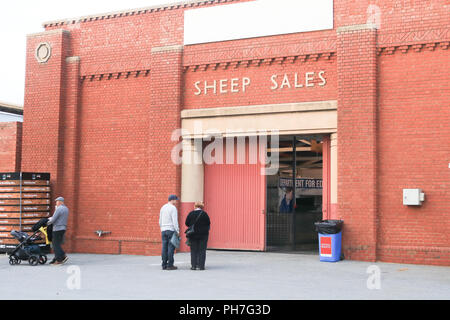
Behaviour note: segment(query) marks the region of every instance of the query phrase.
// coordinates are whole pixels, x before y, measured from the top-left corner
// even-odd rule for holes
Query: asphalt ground
[[[25,260],[19,265],[10,266],[6,255],[0,255],[0,300],[205,300],[446,300],[450,299],[450,267],[386,263],[375,263],[345,260],[334,263],[319,261],[318,254],[306,253],[302,254],[259,252],[225,251],[207,250],[206,271],[190,271],[190,253],[176,253],[175,264],[180,269],[172,271],[161,270],[161,258],[156,256],[101,255],[87,254],[70,254],[68,262],[61,266],[42,265],[30,266]]]

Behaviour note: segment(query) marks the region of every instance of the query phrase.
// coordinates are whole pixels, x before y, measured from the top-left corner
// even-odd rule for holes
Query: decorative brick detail
[[[407,53],[411,51],[411,50],[415,52],[420,52],[424,49],[429,50],[427,51],[432,51],[438,48],[442,49],[443,50],[447,49],[448,47],[449,42],[435,42],[431,43],[426,43],[406,44],[397,46],[385,47],[378,47],[377,49],[377,53],[378,55],[382,54],[386,54],[388,55],[396,53],[394,52],[398,52]]]
[[[122,77],[129,78],[130,76],[139,77],[148,77],[150,73],[150,70],[139,70],[135,71],[127,71],[111,73],[99,74],[87,75],[83,75],[79,77],[81,81],[85,81],[87,79],[91,81],[111,80],[118,79]]]
[[[301,34],[283,35],[277,37],[286,41],[280,44],[280,41],[274,41],[275,37],[248,39],[239,40],[228,47],[224,47],[222,42],[207,44],[202,44],[185,47],[185,51],[183,65],[191,65],[209,63],[239,61],[285,57],[292,57],[300,55],[317,54],[332,52],[336,52],[336,35],[331,31],[324,31],[319,33],[324,36],[320,38],[315,37],[310,39],[305,39]]]
[[[379,47],[398,46],[405,44],[409,44],[432,43],[450,39],[450,27],[438,29],[417,30],[411,29],[410,31],[392,32],[387,33],[381,32],[378,36],[377,42]]]
[[[427,43],[429,44],[425,44],[425,48],[430,51],[433,51],[436,47],[437,43]]]
[[[394,54],[395,50],[396,52],[396,47],[389,47],[385,48],[383,52],[386,54],[391,55],[389,54]]]
[[[311,54],[313,55],[309,55],[309,59],[312,61],[317,61],[319,57],[319,54]]]
[[[251,66],[257,67],[264,66],[269,66],[275,64],[281,65],[285,63],[292,63],[299,62],[304,63],[308,61],[312,61],[315,62],[321,59],[325,60],[329,60],[336,52],[326,52],[324,53],[320,53],[307,55],[293,56],[289,56],[273,57],[261,59],[257,59],[238,61],[230,61],[226,62],[214,63],[211,65],[220,65],[222,69],[226,70],[230,67],[234,69],[240,68],[242,67],[247,68]],[[201,65],[184,65],[185,70],[200,71],[206,71],[208,68],[203,67],[211,64],[205,64]],[[212,69],[217,70],[217,67]]]
[[[415,52],[420,52],[422,49],[424,45],[422,44],[415,44],[417,45],[413,45],[412,47]]]
[[[409,46],[407,45],[403,46],[398,47],[398,49],[403,53],[407,53],[409,48]]]
[[[229,67],[231,63],[229,62],[224,62],[226,63],[221,63],[220,66],[222,70],[225,70],[229,68],[227,67]]]
[[[445,50],[448,49],[450,42],[441,42],[439,45],[441,49]]]

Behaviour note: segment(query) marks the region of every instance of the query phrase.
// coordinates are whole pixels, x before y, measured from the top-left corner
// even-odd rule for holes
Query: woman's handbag
[[[176,248],[178,249],[180,245],[180,238],[176,232],[174,232],[170,240],[171,244]]]
[[[201,211],[199,215],[197,217],[194,223],[194,224],[189,227],[188,228],[185,232],[187,238],[191,237],[195,232],[194,227],[198,220],[201,215],[202,215],[203,211]]]

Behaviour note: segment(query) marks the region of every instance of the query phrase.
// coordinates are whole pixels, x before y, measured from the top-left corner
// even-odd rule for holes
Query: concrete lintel
[[[80,57],[76,56],[71,56],[73,57],[67,57],[66,59],[66,63],[76,63],[80,62]]]
[[[303,135],[334,134],[337,132],[336,128],[321,128],[319,129],[310,129],[288,130],[270,130],[266,132],[258,131],[232,131],[225,133],[221,133],[219,132],[215,134],[210,133],[200,134],[186,134],[182,136],[183,140],[208,139],[214,136],[215,137],[223,138],[232,137],[240,137],[263,136],[269,136],[275,134],[282,136],[289,135]]]
[[[27,38],[38,37],[48,36],[58,34],[70,34],[70,31],[62,29],[57,29],[53,30],[36,33],[29,34],[28,33]]]
[[[305,102],[299,103],[276,104],[264,105],[243,106],[195,109],[189,109],[181,111],[181,119],[213,117],[233,116],[259,114],[284,113],[318,111],[333,110],[337,110],[337,100],[330,100],[328,101]]]
[[[370,30],[376,30],[377,28],[378,27],[374,24],[357,24],[359,25],[354,25],[344,26],[337,28],[337,33],[351,32],[355,31]]]
[[[183,51],[184,47],[183,45],[168,45],[170,46],[155,47],[151,49],[151,53],[160,53],[174,51]]]

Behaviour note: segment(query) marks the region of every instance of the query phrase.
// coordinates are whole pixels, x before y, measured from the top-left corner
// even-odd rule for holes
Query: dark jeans
[[[175,248],[170,242],[170,240],[175,231],[163,231],[162,234],[162,268],[171,267],[174,265],[174,252]]]
[[[206,254],[208,236],[197,239],[190,239],[191,264],[192,267],[205,268]]]
[[[55,259],[59,262],[60,262],[64,259],[66,255],[61,246],[63,242],[64,238],[65,230],[61,230],[63,231],[53,231],[52,234],[52,244],[55,255]]]

